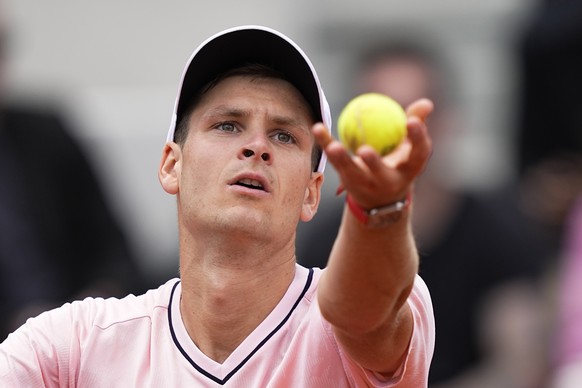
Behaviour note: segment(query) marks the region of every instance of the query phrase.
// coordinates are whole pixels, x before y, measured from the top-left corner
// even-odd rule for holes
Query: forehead
[[[228,102],[243,106],[246,105],[253,108],[258,108],[257,104],[263,104],[264,108],[267,109],[284,111],[289,115],[307,117],[310,123],[316,122],[310,106],[302,95],[292,84],[285,80],[280,78],[268,77],[253,75],[234,75],[223,78],[212,86],[201,95],[199,102],[194,110],[210,105],[223,104]]]

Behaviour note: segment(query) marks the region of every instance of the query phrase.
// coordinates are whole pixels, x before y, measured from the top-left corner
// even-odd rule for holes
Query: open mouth
[[[266,191],[265,190],[262,183],[257,180],[248,178],[246,178],[238,181],[234,184],[256,190]]]

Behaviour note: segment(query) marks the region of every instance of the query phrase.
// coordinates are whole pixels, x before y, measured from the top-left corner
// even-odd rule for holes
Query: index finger
[[[427,118],[434,109],[434,105],[432,101],[428,99],[424,98],[416,101],[412,103],[408,106],[406,110],[407,116],[415,116],[419,118],[423,122],[425,122]]]
[[[312,131],[315,137],[316,141],[324,151],[330,143],[334,140],[327,128],[322,123],[318,123],[313,126]]]

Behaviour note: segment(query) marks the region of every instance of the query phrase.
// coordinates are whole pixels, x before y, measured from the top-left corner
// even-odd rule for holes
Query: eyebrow
[[[235,108],[228,107],[224,106],[220,106],[209,109],[205,112],[202,117],[206,119],[210,118],[211,119],[217,117],[242,118],[250,116],[250,112],[246,110]]]

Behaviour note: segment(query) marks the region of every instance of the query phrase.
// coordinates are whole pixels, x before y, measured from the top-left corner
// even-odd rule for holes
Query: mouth
[[[258,192],[270,192],[270,188],[268,183],[264,177],[258,174],[250,174],[242,174],[234,178],[229,184],[232,186],[237,186],[252,190],[256,190]]]
[[[257,190],[265,191],[263,184],[259,181],[255,179],[245,178],[237,181],[233,184],[236,185],[241,186],[252,189]]]

